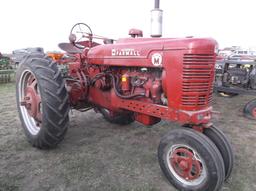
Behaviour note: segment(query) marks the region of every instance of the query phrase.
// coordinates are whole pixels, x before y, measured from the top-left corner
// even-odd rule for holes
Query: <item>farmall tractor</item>
[[[72,28],[69,38],[70,42],[58,44],[60,48],[66,51],[69,61],[58,63],[46,55],[34,54],[26,57],[21,63],[17,72],[17,105],[22,125],[29,142],[35,147],[42,149],[46,149],[54,147],[62,141],[67,131],[69,124],[69,112],[71,108],[83,111],[93,109],[97,112],[101,113],[108,122],[123,125],[127,125],[135,121],[139,122],[148,126],[153,125],[163,120],[175,121],[181,124],[180,128],[173,129],[161,139],[158,149],[158,157],[160,166],[168,181],[180,190],[190,190],[213,191],[220,189],[224,181],[230,176],[233,165],[233,156],[231,146],[224,134],[210,122],[213,113],[211,105],[215,65],[215,60],[217,44],[214,39],[192,38],[175,39],[169,38],[142,38],[142,31],[133,29],[128,32],[132,37],[114,40],[94,35],[88,25],[79,22]]]

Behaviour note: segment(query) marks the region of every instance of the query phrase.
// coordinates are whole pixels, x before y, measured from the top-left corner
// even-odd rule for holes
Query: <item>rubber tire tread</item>
[[[167,180],[179,190],[188,191],[216,191],[220,189],[224,181],[225,175],[224,163],[221,155],[218,149],[215,145],[207,136],[192,129],[180,127],[172,130],[161,139],[158,149],[158,156],[159,164]],[[193,147],[191,144],[192,143],[196,145],[198,150],[203,148],[204,151],[207,151],[206,156],[212,160],[204,160],[207,166],[214,164],[216,172],[209,170],[209,168],[207,174],[212,173],[212,175],[216,173],[216,177],[215,183],[213,178],[208,177],[206,181],[208,183],[203,183],[203,185],[195,186],[187,186],[183,184],[174,177],[169,169],[168,164],[166,164],[165,158],[167,154],[169,143],[178,144],[182,142],[187,145]]]
[[[22,124],[24,130],[28,140],[33,146],[42,149],[47,149],[56,147],[59,143],[63,140],[69,126],[69,111],[70,109],[68,101],[68,94],[65,87],[65,83],[57,66],[56,62],[52,61],[49,57],[41,54],[31,54],[24,59],[20,64],[17,70],[16,79],[16,98],[17,106]],[[37,81],[41,96],[41,101],[43,110],[42,117],[42,123],[39,132],[35,135],[31,134],[27,128],[24,122],[22,115],[20,111],[19,102],[19,82],[22,74],[25,69],[33,73]]]
[[[225,180],[226,180],[230,177],[233,167],[234,161],[234,157],[231,145],[224,133],[220,130],[214,126],[205,129],[204,132],[205,135],[210,138],[217,147],[219,150],[222,156],[224,162],[225,170]]]

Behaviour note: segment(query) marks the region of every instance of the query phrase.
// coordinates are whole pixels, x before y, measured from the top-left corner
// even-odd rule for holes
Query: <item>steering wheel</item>
[[[89,41],[89,48],[92,41],[93,36],[91,28],[86,24],[84,23],[77,23],[72,27],[69,38],[70,42],[74,44],[74,46],[80,49],[84,49],[86,46],[81,42],[90,40]]]

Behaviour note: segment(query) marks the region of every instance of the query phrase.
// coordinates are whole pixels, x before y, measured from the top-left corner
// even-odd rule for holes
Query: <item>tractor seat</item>
[[[59,43],[58,45],[60,49],[70,54],[77,54],[82,53],[82,50],[74,46],[73,44],[69,43]]]

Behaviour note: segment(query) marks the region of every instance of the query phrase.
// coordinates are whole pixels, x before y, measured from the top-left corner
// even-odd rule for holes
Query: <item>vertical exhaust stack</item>
[[[151,9],[151,37],[161,37],[162,35],[162,23],[163,9],[162,11],[159,7],[160,2],[159,1],[161,0],[155,0],[155,7],[152,11]]]

